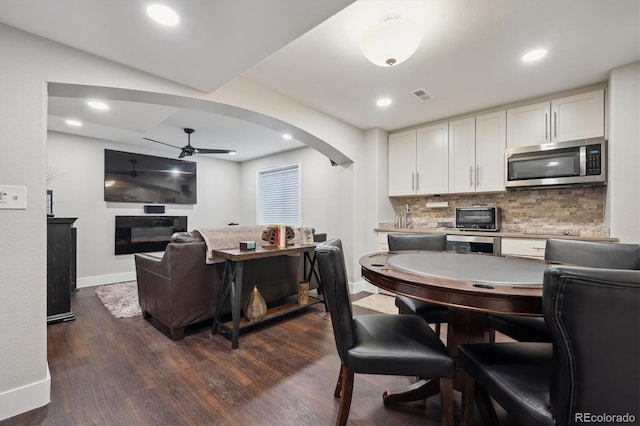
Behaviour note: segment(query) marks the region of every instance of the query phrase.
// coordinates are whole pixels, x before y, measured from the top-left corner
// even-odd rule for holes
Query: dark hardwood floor
[[[193,330],[182,340],[173,342],[142,318],[118,319],[112,316],[101,303],[91,288],[84,288],[72,294],[72,308],[78,320],[72,322],[53,324],[48,327],[48,361],[52,379],[51,402],[45,407],[2,421],[0,425],[303,425],[331,425],[335,423],[338,401],[333,396],[340,365],[336,351],[330,319],[322,305],[316,305],[307,312],[241,335],[239,349],[233,351],[229,341],[220,335],[211,338],[207,324]],[[351,410],[348,421],[349,425],[440,425],[440,404],[438,395],[423,402],[384,407],[381,394],[387,389],[403,387],[411,383],[411,377],[356,375]],[[460,413],[460,395],[455,393],[456,423]],[[365,309],[354,307],[355,315],[373,313]],[[355,295],[354,300],[366,295]]]

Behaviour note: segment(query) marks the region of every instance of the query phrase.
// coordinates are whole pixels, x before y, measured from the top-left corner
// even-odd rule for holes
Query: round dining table
[[[360,260],[362,277],[371,284],[388,291],[420,300],[447,306],[449,310],[447,333],[447,347],[451,356],[457,358],[457,348],[459,344],[489,342],[488,314],[542,316],[542,285],[544,272],[548,264],[541,260],[495,256],[487,254],[429,251],[398,251],[394,252],[379,252],[363,256]],[[439,391],[437,380],[422,379],[407,388],[385,392],[384,403],[392,403],[423,399]],[[457,374],[454,385],[457,390],[463,389],[463,374]]]

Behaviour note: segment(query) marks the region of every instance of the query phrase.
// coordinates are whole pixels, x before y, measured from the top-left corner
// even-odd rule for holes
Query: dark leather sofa
[[[144,317],[159,330],[175,341],[184,338],[185,327],[213,319],[216,304],[223,277],[224,262],[209,264],[205,263],[206,244],[198,232],[174,234],[163,255],[143,254],[135,254],[135,261],[139,300]],[[302,256],[279,256],[270,258],[246,261],[244,265],[243,292],[242,301],[246,300],[254,284],[258,288],[268,305],[276,304],[284,298],[297,293],[297,283],[302,280]],[[222,313],[223,316],[230,313],[230,305],[227,300]],[[316,284],[312,282],[310,287],[315,288]]]

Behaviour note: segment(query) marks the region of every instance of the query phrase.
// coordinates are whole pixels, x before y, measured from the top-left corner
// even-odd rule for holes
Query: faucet
[[[407,228],[407,217],[409,213],[409,205],[407,202],[404,207],[403,223],[403,227],[406,228]]]

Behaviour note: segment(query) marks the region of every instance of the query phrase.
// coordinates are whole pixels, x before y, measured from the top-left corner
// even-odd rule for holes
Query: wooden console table
[[[232,349],[238,348],[239,334],[241,329],[288,314],[306,309],[315,304],[325,302],[321,299],[310,296],[308,304],[302,305],[295,303],[291,303],[270,309],[262,320],[255,322],[251,322],[241,319],[243,274],[243,263],[250,260],[280,256],[304,255],[304,279],[309,282],[311,277],[315,272],[315,244],[305,245],[296,244],[285,248],[271,247],[257,247],[253,250],[226,249],[212,251],[214,255],[225,259],[225,266],[222,283],[218,297],[214,318],[211,328],[211,334],[215,335],[220,330],[231,335]],[[226,299],[230,298],[231,306],[232,324],[227,324],[220,322],[220,315]],[[307,273],[307,264],[311,265]]]

